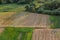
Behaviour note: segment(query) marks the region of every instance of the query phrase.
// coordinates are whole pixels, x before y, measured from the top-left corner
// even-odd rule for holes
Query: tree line
[[[11,3],[29,3],[33,1],[34,0],[0,0],[0,4]]]

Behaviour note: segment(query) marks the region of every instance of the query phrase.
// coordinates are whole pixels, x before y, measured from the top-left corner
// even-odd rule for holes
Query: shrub
[[[60,8],[60,3],[59,3],[55,1],[47,4],[44,4],[44,5],[36,9],[38,10],[35,10],[39,13],[47,14],[52,15],[60,15],[60,10],[59,6]]]
[[[26,4],[24,3],[30,3],[34,0],[0,0],[0,3],[4,3],[2,4],[9,3],[18,3],[18,4],[22,3]]]
[[[55,1],[44,5],[44,9],[49,10],[54,10],[60,7],[60,3],[59,3]]]
[[[30,4],[25,7],[26,9],[26,11],[33,12],[35,12],[35,4],[32,3]]]

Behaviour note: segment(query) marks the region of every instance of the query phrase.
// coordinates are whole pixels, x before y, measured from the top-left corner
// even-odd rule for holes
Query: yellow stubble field
[[[15,13],[16,12],[0,12],[0,26],[5,20],[5,19],[9,17]]]

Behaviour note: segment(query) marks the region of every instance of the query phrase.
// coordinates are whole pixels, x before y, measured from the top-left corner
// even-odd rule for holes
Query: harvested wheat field
[[[33,31],[33,35],[32,40],[60,40],[60,29],[36,29]]]

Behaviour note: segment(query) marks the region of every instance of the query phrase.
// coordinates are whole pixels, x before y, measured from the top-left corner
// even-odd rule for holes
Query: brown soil
[[[33,33],[32,40],[60,40],[60,29],[35,29]]]
[[[49,28],[50,26],[50,21],[49,17],[51,16],[42,14],[33,13],[26,12],[22,12],[18,14],[17,13],[9,17],[7,15],[8,19],[6,19],[2,24],[1,22],[2,26],[5,25],[15,26],[20,27],[42,27]]]
[[[4,30],[4,28],[0,28],[0,35]]]

